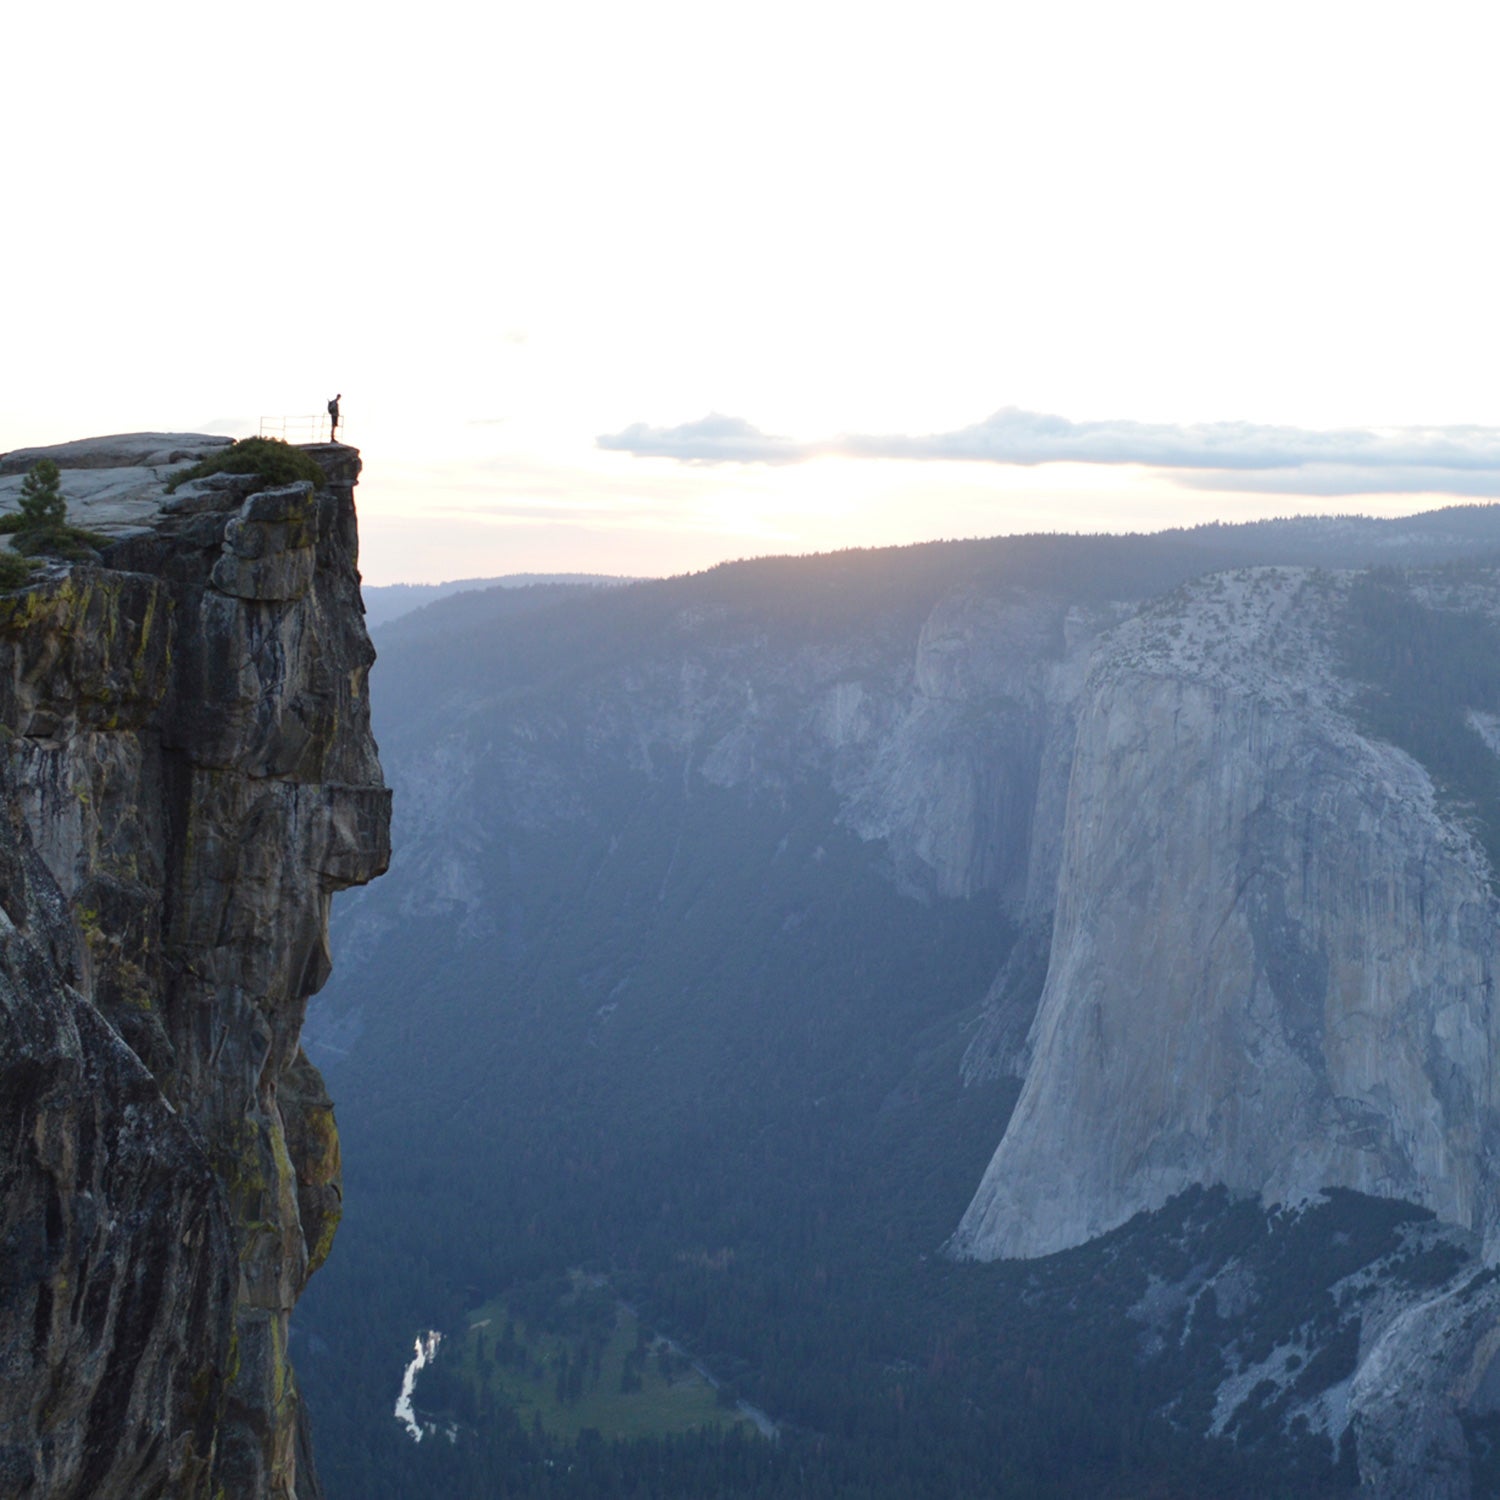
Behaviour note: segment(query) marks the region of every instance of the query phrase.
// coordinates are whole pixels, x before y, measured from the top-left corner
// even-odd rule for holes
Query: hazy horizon
[[[511,581],[540,582],[571,579],[606,582],[641,582],[694,574],[726,565],[788,557],[816,557],[844,551],[912,547],[948,542],[959,543],[1039,536],[1149,536],[1218,525],[1236,526],[1278,521],[1311,520],[1355,521],[1413,518],[1445,510],[1489,508],[1500,501],[1466,501],[1438,495],[1431,503],[1401,505],[1382,515],[1371,509],[1331,508],[1300,511],[1268,510],[1265,514],[1229,520],[1210,517],[1199,520],[1187,519],[1150,527],[1102,527],[1083,529],[1050,528],[999,532],[961,537],[931,537],[908,542],[837,544],[797,551],[769,552],[722,558],[716,561],[671,572],[637,573],[559,568],[552,572],[515,571],[436,578],[397,578],[378,581],[362,574],[364,588],[399,588],[428,589],[494,585]]]

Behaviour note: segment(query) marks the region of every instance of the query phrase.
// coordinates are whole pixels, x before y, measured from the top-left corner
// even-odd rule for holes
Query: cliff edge
[[[72,520],[108,536],[95,564],[47,565],[23,591],[0,596],[0,997],[0,1377],[0,1492],[95,1500],[212,1496],[308,1500],[319,1493],[287,1349],[288,1312],[331,1245],[340,1207],[338,1138],[323,1081],[298,1046],[306,1002],[328,976],[327,916],[332,892],[379,876],[389,860],[389,802],[369,725],[366,678],[374,654],[362,621],[353,490],[361,467],[357,450],[337,444],[309,446],[326,479],[270,489],[256,476],[218,474],[165,493],[169,478],[228,440],[194,435],[136,434],[0,456],[0,511],[15,508],[21,475],[40,456],[58,463]]]

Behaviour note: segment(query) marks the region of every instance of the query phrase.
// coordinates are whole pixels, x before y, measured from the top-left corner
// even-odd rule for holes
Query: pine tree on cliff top
[[[33,465],[22,480],[19,507],[25,529],[60,527],[67,523],[67,505],[60,489],[60,471],[57,464],[49,459],[42,459]]]

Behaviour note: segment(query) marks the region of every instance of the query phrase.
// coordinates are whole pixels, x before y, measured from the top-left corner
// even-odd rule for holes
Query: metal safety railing
[[[326,412],[309,415],[290,415],[260,416],[257,435],[268,438],[277,438],[292,443],[316,443],[329,441],[330,419]],[[338,432],[338,441],[346,441],[346,420],[341,410]]]

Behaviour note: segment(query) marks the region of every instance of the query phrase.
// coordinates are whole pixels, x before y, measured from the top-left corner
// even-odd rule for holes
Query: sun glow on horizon
[[[1478,7],[1436,0],[1419,21],[1345,0],[1208,8],[1182,0],[988,8],[937,0],[918,16],[835,1],[721,9],[657,0],[620,10],[579,2],[489,12],[439,0],[420,19],[376,8],[266,0],[254,15],[151,0],[128,13],[24,8],[7,36],[16,57],[68,57],[68,70],[17,69],[0,101],[0,127],[20,141],[9,187],[29,226],[7,239],[12,300],[0,386],[0,450],[128,430],[254,429],[262,412],[316,412],[338,390],[366,465],[360,496],[371,579],[523,571],[665,572],[764,550],[813,550],[1025,529],[1132,529],[1305,510],[1425,509],[1425,498],[1211,493],[1123,464],[1117,472],[823,459],[802,464],[699,467],[597,450],[595,438],[642,424],[670,430],[712,411],[788,436],[951,432],[1007,407],[1100,421],[1281,423],[1311,429],[1490,423],[1500,407],[1490,352],[1500,341],[1493,269],[1500,215],[1488,194],[1496,21]],[[344,85],[310,90],[287,62],[288,39]]]

